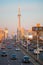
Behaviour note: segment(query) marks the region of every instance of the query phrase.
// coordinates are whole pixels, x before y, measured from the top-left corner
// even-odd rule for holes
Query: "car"
[[[10,43],[10,42],[6,42],[8,46]]]
[[[29,51],[33,51],[34,50],[31,46],[29,49]]]
[[[17,46],[16,42],[12,44],[14,45],[12,46],[16,47]]]
[[[16,51],[20,51],[20,48],[16,48]]]
[[[6,51],[2,51],[1,54],[1,56],[4,56],[2,57],[7,56],[7,52]]]
[[[43,49],[41,47],[37,49],[40,50],[38,51],[43,52]]]
[[[9,49],[13,48],[12,47],[8,45],[7,48]]]
[[[4,40],[2,43],[5,44]]]
[[[29,56],[25,55],[23,58],[22,62],[25,63],[29,63],[30,61],[30,60]]]
[[[5,49],[5,46],[2,46],[1,49]]]
[[[37,48],[37,45],[35,45],[33,46],[31,47],[35,49]]]
[[[16,59],[16,54],[12,54],[11,56],[11,60],[16,60],[17,58]]]
[[[35,55],[39,54],[40,54],[40,53],[39,49],[34,49],[34,54],[37,54]]]
[[[43,35],[41,36],[39,36],[39,40],[43,41]]]

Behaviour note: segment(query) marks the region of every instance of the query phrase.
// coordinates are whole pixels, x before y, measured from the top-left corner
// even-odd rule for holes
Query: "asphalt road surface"
[[[13,48],[9,49],[8,50],[7,45],[6,43],[6,48],[4,49],[0,49],[0,54],[2,50],[3,52],[3,50],[7,51],[7,57],[1,57],[1,54],[0,57],[0,65],[35,65],[31,62],[26,64],[27,63],[22,63],[22,59],[24,55],[24,54],[21,50],[19,51],[14,50],[19,47],[15,46],[17,47],[12,46],[15,44],[10,43],[9,45]],[[12,54],[15,53],[17,57],[17,60],[11,60],[10,58],[11,54]]]

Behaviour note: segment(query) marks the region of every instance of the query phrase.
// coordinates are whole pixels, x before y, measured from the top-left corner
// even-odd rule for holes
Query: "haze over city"
[[[43,27],[43,0],[0,0],[0,28],[5,28],[6,26],[9,30],[9,32],[14,31],[18,30],[17,29],[18,21],[18,11],[19,7],[20,9],[21,13],[20,11],[21,15],[21,27],[24,27],[26,29],[30,29],[30,28],[38,23],[40,23]]]
[[[43,0],[0,0],[0,65],[43,65]]]

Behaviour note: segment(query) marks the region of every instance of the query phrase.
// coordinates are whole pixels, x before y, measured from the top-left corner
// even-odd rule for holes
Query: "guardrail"
[[[41,65],[43,65],[43,62],[42,62],[38,59],[32,54],[29,52],[31,51],[27,52],[27,51],[22,45],[18,44],[19,47],[23,50],[29,55],[37,62]]]

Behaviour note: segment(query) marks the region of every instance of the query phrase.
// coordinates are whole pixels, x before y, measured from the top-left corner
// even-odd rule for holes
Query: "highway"
[[[18,48],[18,46],[14,47],[12,43],[10,43],[10,47],[11,46],[13,47],[10,49],[7,48],[7,44],[5,49],[1,49],[0,52],[1,53],[1,51],[5,50],[6,52],[7,50],[7,57],[1,57],[1,54],[0,56],[0,65],[35,65],[31,62],[26,64],[27,63],[22,63],[22,59],[24,55],[24,53],[20,50],[21,51],[16,51],[16,48]],[[17,57],[17,60],[11,60],[10,58],[11,54],[12,54],[15,53]]]
[[[19,46],[18,45],[14,46],[15,42],[10,40],[10,42],[9,40],[5,42],[5,44],[2,43],[2,45],[6,45],[5,49],[0,49],[0,54],[2,50],[3,52],[3,50],[6,51],[7,51],[7,57],[1,57],[1,54],[0,57],[0,65],[41,65],[36,61],[29,55],[30,60],[30,63],[23,63],[22,60],[24,55],[28,55],[23,49]],[[16,54],[17,58],[16,60],[12,60],[10,59],[11,55],[12,54]],[[18,48],[20,48],[20,50],[18,51],[15,50]],[[11,48],[11,49],[8,48],[8,45],[12,47]],[[8,42],[10,43],[9,44],[6,43]],[[0,45],[0,47],[1,47],[1,46]]]

